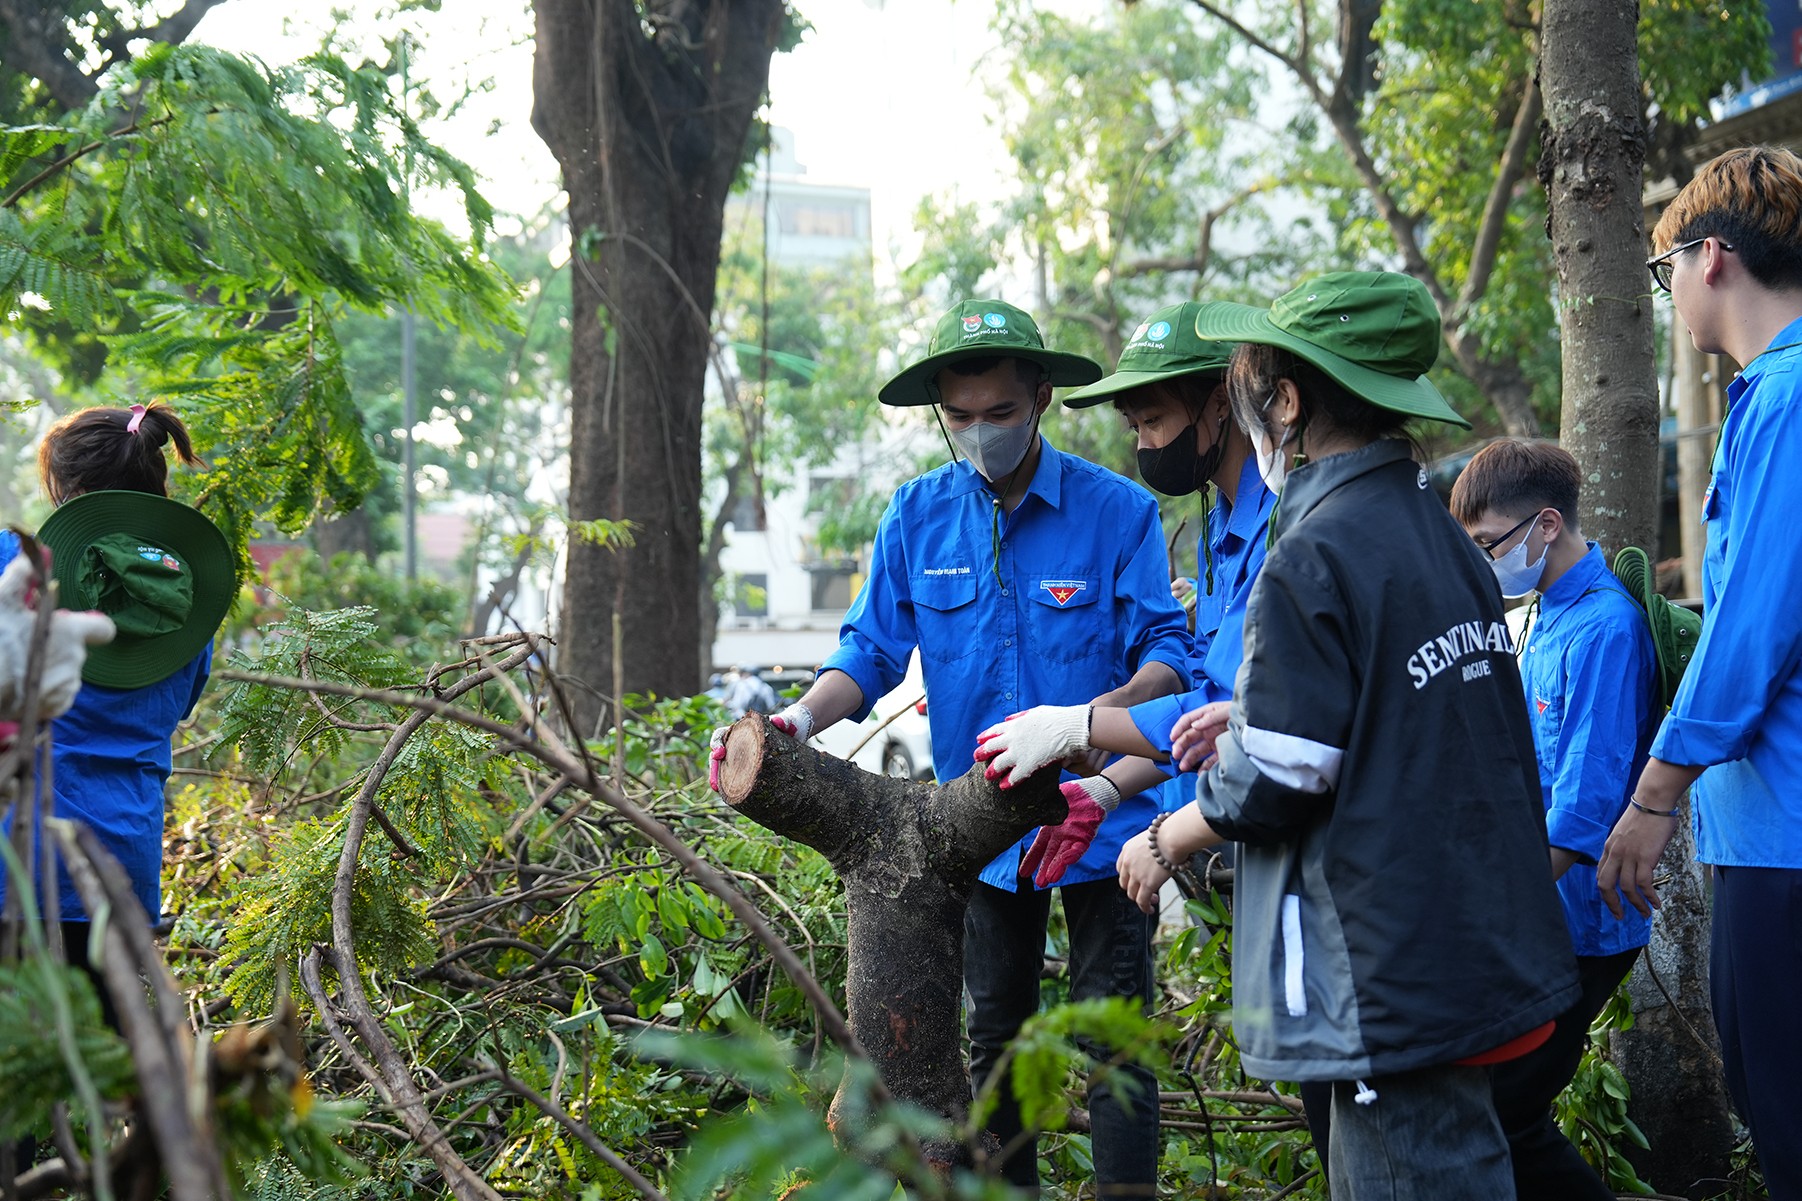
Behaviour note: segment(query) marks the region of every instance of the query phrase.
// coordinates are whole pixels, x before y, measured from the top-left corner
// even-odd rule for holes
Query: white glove
[[[989,780],[1001,780],[1000,788],[1006,789],[1022,781],[1044,767],[1090,749],[1089,736],[1092,705],[1075,706],[1040,706],[1017,714],[983,732],[979,737],[974,760],[989,764],[985,774]]]
[[[772,726],[802,742],[806,741],[814,730],[814,718],[810,709],[798,701],[769,719]],[[720,791],[719,766],[725,756],[725,741],[731,727],[723,726],[714,728],[710,735],[709,768],[709,786],[716,793]]]
[[[14,558],[0,575],[0,721],[17,722],[23,715],[27,665],[32,634],[36,622],[30,561],[22,554]],[[88,645],[110,641],[116,633],[112,621],[101,613],[58,610],[52,615],[39,689],[39,715],[49,719],[67,712],[81,686],[81,671]]]
[[[797,701],[769,719],[771,724],[801,742],[806,742],[815,730],[815,718],[809,707]]]

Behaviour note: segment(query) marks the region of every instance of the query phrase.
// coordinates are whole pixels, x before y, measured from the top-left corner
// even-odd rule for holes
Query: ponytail
[[[52,427],[38,450],[39,472],[44,490],[55,505],[87,492],[112,490],[135,491],[167,497],[167,464],[164,449],[171,445],[178,462],[191,467],[203,465],[194,453],[187,429],[171,408],[159,402],[127,408],[90,408],[61,419]]]

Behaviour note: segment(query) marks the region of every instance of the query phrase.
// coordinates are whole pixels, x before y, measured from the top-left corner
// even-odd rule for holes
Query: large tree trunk
[[[964,915],[981,867],[1035,826],[1061,822],[1067,813],[1055,768],[1045,769],[1018,786],[1002,792],[976,768],[939,788],[875,775],[777,734],[764,717],[752,713],[731,726],[720,775],[722,796],[734,809],[773,831],[812,847],[828,859],[844,884],[847,910],[847,1018],[894,1097],[962,1125],[973,1095],[960,1036]],[[840,1139],[855,1139],[865,1116],[842,1084],[828,1118]],[[970,1163],[969,1148],[956,1141],[928,1144],[928,1158],[942,1167]]]
[[[1641,201],[1646,132],[1641,118],[1634,0],[1545,0],[1540,77],[1546,112],[1539,175],[1548,197],[1548,228],[1558,265],[1563,374],[1562,440],[1582,469],[1581,527],[1610,553],[1629,543],[1655,551],[1659,494],[1658,419],[1650,288],[1641,264],[1645,248]],[[1617,1043],[1635,1099],[1638,1121],[1655,1150],[1647,1172],[1661,1189],[1687,1188],[1702,1175],[1720,1175],[1732,1138],[1718,1066],[1706,1063],[1693,1031],[1713,1032],[1705,986],[1708,940],[1703,883],[1691,847],[1665,860],[1672,872],[1671,903],[1655,925],[1652,959],[1677,1002],[1672,1008],[1637,975],[1635,1006],[1655,1004]]]
[[[1715,1197],[1730,1174],[1734,1133],[1709,997],[1710,922],[1707,886],[1688,821],[1684,819],[1663,857],[1659,871],[1670,873],[1647,951],[1635,965],[1628,986],[1635,1015],[1635,1027],[1612,1035],[1612,1055],[1631,1086],[1629,1114],[1647,1136],[1649,1151],[1626,1145],[1620,1147],[1641,1176],[1661,1191],[1696,1198]]]
[[[633,0],[538,0],[533,125],[559,160],[568,196],[573,261],[570,521],[632,521],[633,546],[611,546],[571,536],[559,644],[563,671],[590,686],[575,696],[577,724],[592,727],[617,679],[630,691],[677,695],[695,692],[699,682],[698,560],[701,537],[701,412],[725,200],[742,161],[750,121],[766,92],[769,62],[788,17],[782,0],[717,0],[635,4]],[[614,663],[616,613],[621,663]]]
[[[1582,468],[1581,526],[1611,554],[1628,543],[1655,551],[1658,504],[1658,390],[1655,376],[1650,286],[1641,264],[1646,244],[1641,201],[1646,132],[1641,119],[1634,0],[1547,0],[1543,18],[1541,77],[1546,113],[1538,175],[1548,194],[1548,227],[1557,264],[1562,350],[1561,440]]]

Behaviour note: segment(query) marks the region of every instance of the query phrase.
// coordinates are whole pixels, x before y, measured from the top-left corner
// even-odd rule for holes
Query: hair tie
[[[138,433],[146,412],[145,405],[133,403],[130,407],[131,417],[126,426],[126,431],[129,435]]]

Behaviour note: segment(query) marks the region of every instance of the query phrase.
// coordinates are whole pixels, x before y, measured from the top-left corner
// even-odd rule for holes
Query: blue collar
[[[1246,542],[1264,536],[1267,517],[1265,502],[1268,492],[1261,475],[1255,454],[1248,454],[1242,467],[1228,511],[1225,532]]]
[[[1568,608],[1586,594],[1599,588],[1612,588],[1626,595],[1626,588],[1615,581],[1597,544],[1590,540],[1586,553],[1540,597],[1540,614],[1542,620],[1548,619]]]
[[[1798,317],[1778,333],[1767,348],[1754,357],[1742,370],[1740,375],[1730,383],[1727,390],[1730,401],[1736,400],[1761,376],[1781,364],[1802,354],[1802,317]]]
[[[1061,483],[1065,468],[1065,461],[1070,457],[1056,450],[1041,431],[1041,457],[1024,498],[1037,495],[1054,509],[1059,508],[1061,497]],[[961,496],[980,491],[994,495],[988,484],[967,460],[960,460],[951,465],[952,479],[950,491],[952,496]]]

